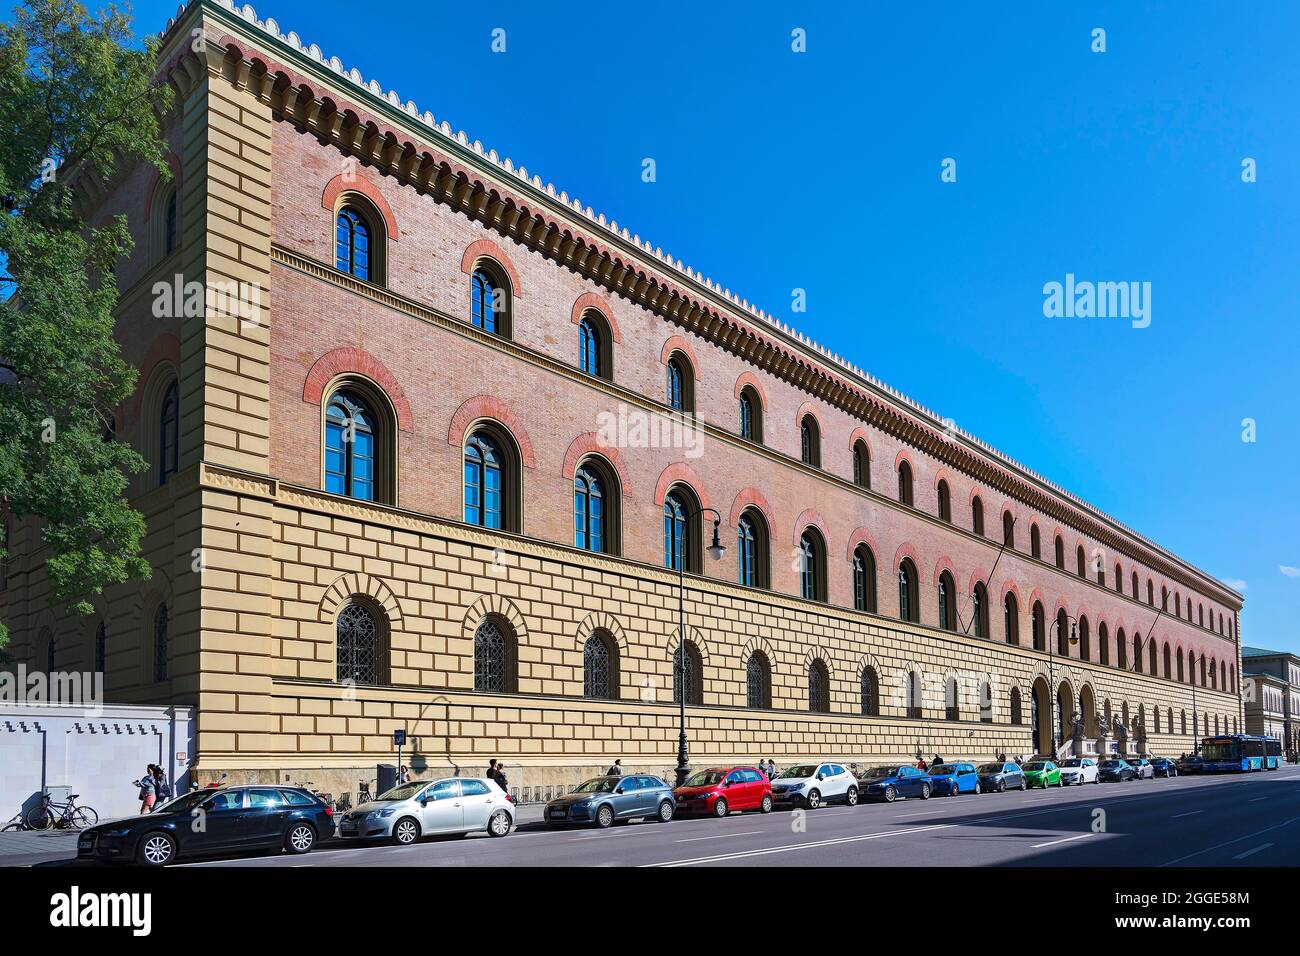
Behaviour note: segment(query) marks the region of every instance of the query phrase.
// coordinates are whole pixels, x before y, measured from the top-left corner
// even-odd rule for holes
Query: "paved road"
[[[553,831],[528,822],[503,840],[480,835],[457,839],[432,839],[408,848],[325,844],[307,856],[264,855],[180,864],[207,867],[498,866],[656,866],[660,867],[801,865],[836,866],[1204,866],[1227,867],[1294,865],[1300,857],[1300,767],[1243,776],[1191,777],[1035,791],[825,808],[806,814],[785,813],[733,815],[726,819],[675,820],[668,824],[636,822],[603,831]],[[78,865],[66,859],[51,865]]]

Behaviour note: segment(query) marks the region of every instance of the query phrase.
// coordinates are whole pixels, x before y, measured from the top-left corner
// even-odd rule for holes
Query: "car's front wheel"
[[[664,800],[659,805],[657,814],[657,818],[659,822],[667,823],[671,821],[674,815],[674,806],[670,801]]]
[[[166,833],[154,832],[146,835],[141,841],[138,854],[141,863],[148,866],[159,867],[165,866],[174,860],[177,850],[177,845],[175,839]]]
[[[884,800],[889,803],[895,802],[897,795],[896,788],[892,785],[888,785],[883,792]]]
[[[285,837],[285,849],[292,854],[305,854],[313,848],[316,837],[314,829],[311,825],[304,823],[295,823],[289,829]]]
[[[770,795],[765,794],[762,798],[760,805],[760,811],[765,814],[771,812],[773,808],[773,802]]]
[[[820,808],[821,804],[821,795],[819,790],[813,789],[808,794],[806,799],[808,810],[814,810]]]
[[[931,795],[931,785],[927,782],[922,784],[920,796],[921,800],[928,800]]]
[[[393,828],[392,835],[393,842],[401,846],[410,846],[417,842],[420,836],[420,826],[413,818],[405,817],[397,821]]]
[[[597,826],[603,829],[610,827],[614,821],[614,813],[611,806],[607,804],[601,806],[597,812],[595,820]]]
[[[493,837],[503,837],[509,834],[511,830],[512,822],[509,813],[504,810],[497,810],[490,818],[488,824],[488,832]]]
[[[726,817],[729,812],[729,807],[725,798],[718,798],[715,804],[714,812],[717,817],[722,818]]]

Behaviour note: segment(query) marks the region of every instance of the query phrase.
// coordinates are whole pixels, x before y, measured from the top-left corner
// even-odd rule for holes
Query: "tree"
[[[87,615],[92,609],[87,599],[112,584],[149,578],[151,569],[140,553],[145,520],[124,498],[129,477],[146,467],[143,458],[113,435],[113,409],[133,393],[137,374],[122,358],[113,334],[117,293],[114,264],[133,249],[124,215],[92,229],[74,202],[73,182],[88,174],[110,183],[121,169],[144,160],[169,177],[159,119],[171,105],[171,89],[155,81],[156,39],[136,46],[127,15],[112,5],[93,15],[73,0],[29,0],[0,31],[0,156],[0,330],[0,503],[11,521],[34,517],[40,526],[52,602]],[[7,641],[7,627],[0,621],[0,655]]]

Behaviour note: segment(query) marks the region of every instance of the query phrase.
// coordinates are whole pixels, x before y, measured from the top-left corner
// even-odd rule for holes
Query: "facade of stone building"
[[[2,599],[20,661],[56,669],[103,668],[111,700],[195,706],[199,771],[245,779],[307,779],[341,792],[394,758],[392,730],[408,732],[407,757],[421,774],[503,758],[517,786],[569,783],[621,756],[625,766],[664,770],[675,762],[678,692],[685,692],[692,763],[829,756],[860,762],[933,754],[981,756],[1047,751],[1079,712],[1081,743],[1176,754],[1200,735],[1240,728],[1239,593],[924,409],[603,216],[251,12],[194,0],[165,33],[161,72],[179,94],[168,128],[173,176],[138,167],[111,183],[83,182],[81,201],[92,219],[125,212],[137,237],[138,253],[119,266],[121,347],[142,373],[136,396],[121,410],[117,433],[153,462],[131,492],[149,522],[150,583],[111,589],[90,618],[70,618],[47,604],[38,529],[19,524]],[[715,514],[724,556],[708,556]]]
[[[1300,656],[1286,652],[1248,646],[1242,647],[1243,682],[1243,707],[1246,732],[1253,735],[1276,737],[1283,742],[1284,753],[1300,753]]]

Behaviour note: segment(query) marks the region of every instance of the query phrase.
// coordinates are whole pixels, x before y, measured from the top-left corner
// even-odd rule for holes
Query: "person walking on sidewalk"
[[[611,765],[607,771],[607,776],[621,777],[623,773],[623,770],[621,766],[621,758],[615,760],[615,762]]]
[[[171,799],[173,795],[173,790],[162,767],[154,764],[153,773],[155,788],[156,802],[160,803]]]
[[[155,803],[157,794],[156,783],[153,774],[153,765],[149,763],[145,774],[132,784],[138,787],[138,797],[141,801],[140,815],[144,815],[150,813]]]

